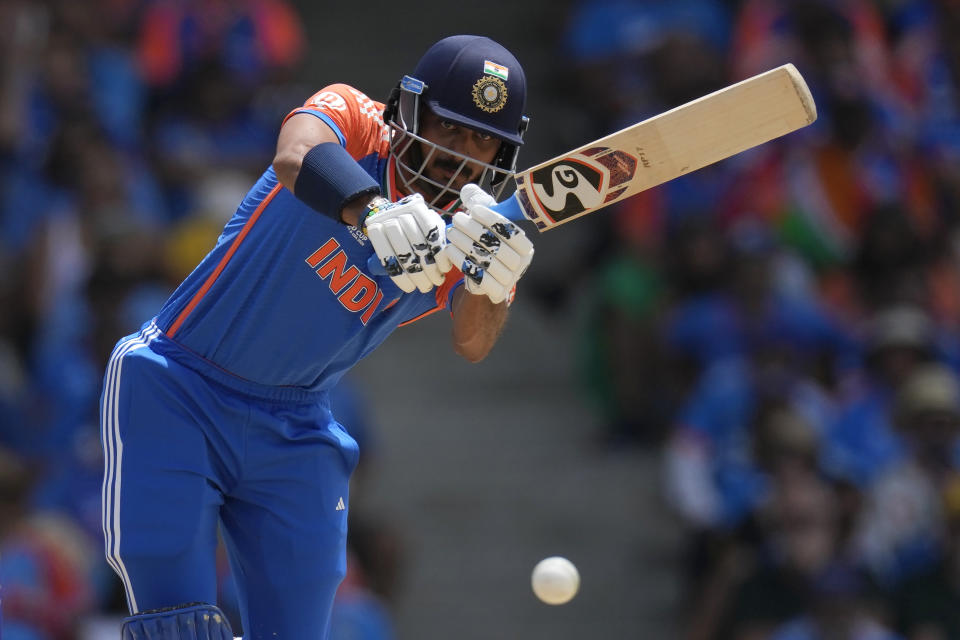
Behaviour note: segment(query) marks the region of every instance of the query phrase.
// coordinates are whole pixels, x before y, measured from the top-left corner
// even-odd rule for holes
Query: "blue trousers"
[[[193,602],[216,603],[215,552],[219,525],[225,541],[237,587],[245,639],[292,640],[326,638],[334,595],[345,574],[349,478],[359,458],[357,444],[331,416],[327,394],[286,387],[268,387],[239,379],[175,344],[150,323],[139,333],[120,340],[109,360],[101,400],[101,424],[105,461],[103,519],[106,559],[123,580],[131,614]]]

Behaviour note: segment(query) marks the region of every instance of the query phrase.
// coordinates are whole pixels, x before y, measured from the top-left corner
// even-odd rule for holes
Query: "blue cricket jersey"
[[[455,268],[448,273],[445,284],[428,293],[404,293],[386,276],[374,276],[367,271],[367,260],[374,252],[369,240],[356,228],[344,226],[310,208],[280,184],[271,166],[254,185],[224,229],[214,248],[162,306],[155,323],[169,338],[235,376],[264,385],[297,387],[319,391],[333,387],[344,372],[381,343],[396,327],[447,306],[452,293],[463,277]],[[383,186],[392,201],[398,198],[392,179],[394,170],[388,157],[389,131],[382,118],[383,106],[350,86],[339,84],[324,88],[293,113],[310,113],[331,126],[350,155]]]

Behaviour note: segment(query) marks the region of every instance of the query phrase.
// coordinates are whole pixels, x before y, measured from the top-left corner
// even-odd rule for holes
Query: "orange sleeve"
[[[438,308],[448,308],[451,296],[456,287],[463,282],[463,274],[458,268],[454,267],[446,273],[444,283],[435,289],[435,295]]]
[[[362,92],[348,85],[340,83],[325,87],[313,95],[300,107],[292,111],[284,118],[284,122],[296,113],[310,113],[319,117],[333,127],[350,155],[357,160],[377,151],[381,141],[386,134],[386,128],[382,118],[383,104],[372,100]]]

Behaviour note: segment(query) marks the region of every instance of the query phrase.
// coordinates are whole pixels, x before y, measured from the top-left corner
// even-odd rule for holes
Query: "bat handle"
[[[512,221],[518,221],[526,219],[522,209],[515,195],[511,195],[509,198],[491,207],[491,209]],[[382,276],[387,274],[375,253],[368,258],[367,265],[368,272],[375,276]]]
[[[491,209],[514,222],[527,219],[526,218],[515,193],[505,200],[491,207]]]

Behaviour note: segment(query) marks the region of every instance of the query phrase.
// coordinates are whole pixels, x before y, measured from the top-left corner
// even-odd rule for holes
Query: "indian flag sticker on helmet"
[[[498,78],[494,77],[484,76],[475,83],[472,89],[472,95],[474,103],[482,110],[488,113],[494,113],[500,111],[504,106],[507,100],[507,86]]]
[[[508,68],[490,61],[484,60],[484,74],[492,75],[499,78],[504,81],[507,81],[509,72]]]

